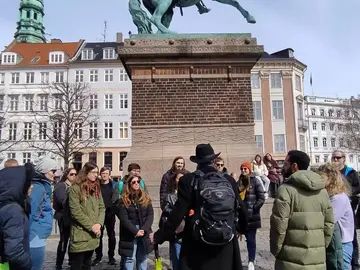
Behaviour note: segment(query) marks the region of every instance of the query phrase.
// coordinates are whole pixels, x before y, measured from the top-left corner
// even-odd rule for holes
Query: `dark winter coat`
[[[345,174],[346,170],[347,170],[348,166],[345,166],[340,172],[345,176],[351,188],[352,193],[351,197],[350,195],[352,209],[355,211],[359,202],[359,198],[357,196],[360,192],[360,181],[358,173],[353,169],[349,168],[349,171],[346,176]]]
[[[344,269],[343,260],[343,251],[341,233],[340,227],[338,223],[335,223],[334,230],[331,241],[329,245],[326,249],[326,269],[329,270],[342,270]]]
[[[248,229],[257,229],[261,228],[261,221],[260,210],[263,205],[265,201],[264,190],[260,182],[260,180],[253,176],[251,176],[250,179],[250,184],[249,189],[246,193],[244,200],[244,203],[247,205],[249,222],[248,223]],[[237,181],[240,186],[242,185],[241,181]],[[242,189],[242,187],[239,188]]]
[[[133,204],[126,208],[121,199],[118,207],[118,211],[116,214],[120,221],[120,230],[119,251],[119,255],[129,257],[133,256],[134,242],[138,230],[144,230],[145,233],[143,237],[141,237],[141,244],[144,245],[146,253],[147,254],[153,251],[153,246],[148,235],[152,232],[151,228],[154,218],[154,213],[152,205],[150,204],[146,207],[142,207],[136,204]],[[136,225],[139,225],[139,229],[136,228]],[[137,224],[137,221],[140,221],[140,224]]]
[[[182,241],[182,246],[180,254],[180,270],[229,270],[242,270],[242,265],[238,240],[235,236],[233,241],[223,246],[211,246],[194,239],[192,229],[194,222],[191,218],[186,218]],[[191,183],[195,174],[191,173],[185,175],[180,179],[178,189],[178,200],[176,201],[174,209],[169,216],[163,227],[154,234],[155,243],[160,244],[169,239],[173,234],[185,216],[188,216],[189,211],[195,208],[195,194],[194,189]],[[225,175],[225,176],[233,186],[237,201],[240,206],[236,211],[239,217],[239,221],[237,227],[237,231],[245,231],[247,223],[247,212],[245,204],[241,201],[236,183],[232,177]],[[198,167],[203,173],[216,172],[214,167],[207,165],[203,165]],[[234,211],[236,210],[234,205]]]
[[[30,207],[27,198],[27,191],[31,184],[32,175],[28,173],[28,169],[23,166],[16,167],[11,167],[0,170],[0,235],[1,239],[0,248],[0,255],[3,262],[8,262],[11,270],[16,270],[20,269],[27,270],[32,268],[31,259],[30,260],[29,220],[28,216]],[[26,166],[31,169],[31,165],[27,164]]]

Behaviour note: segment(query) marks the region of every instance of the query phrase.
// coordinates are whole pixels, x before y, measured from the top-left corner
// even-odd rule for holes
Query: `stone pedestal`
[[[255,154],[262,151],[255,146],[250,71],[263,52],[263,46],[257,45],[257,41],[249,34],[205,34],[193,35],[182,34],[170,36],[164,35],[133,35],[118,47],[119,56],[132,82],[132,147],[125,161],[126,165],[133,161],[141,164],[143,177],[151,188],[151,195],[158,197],[161,177],[170,167],[175,156],[184,156],[187,168],[193,170],[196,166],[189,161],[189,156],[194,154],[196,145],[200,143],[211,143],[216,152],[220,152],[230,172],[235,172],[239,175],[239,165],[242,161],[254,158]]]

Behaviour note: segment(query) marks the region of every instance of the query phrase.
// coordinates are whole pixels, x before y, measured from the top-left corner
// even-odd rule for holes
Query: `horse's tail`
[[[139,0],[129,0],[129,10],[133,20],[134,24],[137,26],[139,35],[140,34],[151,34],[152,32],[151,23],[150,19],[147,14],[141,7],[141,1]]]

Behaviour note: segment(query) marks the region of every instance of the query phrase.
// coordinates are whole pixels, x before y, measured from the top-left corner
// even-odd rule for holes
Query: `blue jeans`
[[[41,247],[33,248],[30,248],[30,254],[32,262],[32,270],[42,270],[43,268],[44,261],[45,257],[45,246]]]
[[[349,243],[344,243],[342,244],[343,250],[344,269],[345,270],[350,270],[351,266],[352,257],[353,253],[353,243],[351,242],[347,242]]]
[[[181,246],[181,244],[176,242],[170,242],[170,255],[172,263],[172,269],[174,270],[178,270],[179,268],[179,261]]]
[[[147,270],[147,255],[144,247],[145,243],[142,238],[135,237],[134,242],[133,254],[132,257],[122,257],[121,260],[122,260],[124,264],[125,270],[133,270],[134,268],[134,261],[136,261],[136,270]],[[135,227],[139,228],[139,225]]]
[[[253,262],[255,261],[256,249],[256,234],[257,230],[255,229],[250,229],[246,231],[245,235],[247,244],[248,256],[248,260],[249,262]]]

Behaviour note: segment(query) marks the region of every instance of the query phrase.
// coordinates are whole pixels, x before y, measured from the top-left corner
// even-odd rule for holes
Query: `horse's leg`
[[[240,12],[247,21],[249,23],[256,23],[256,21],[254,17],[246,10],[235,0],[214,0],[212,1],[216,1],[220,3],[232,6],[239,10]]]
[[[153,24],[158,28],[159,32],[164,33],[172,33],[167,27],[162,24],[162,20],[163,16],[168,10],[172,3],[172,0],[160,0],[162,1],[157,1],[157,5],[158,4],[151,19],[150,19]]]
[[[173,8],[169,8],[165,14],[163,16],[161,22],[166,28],[170,28],[168,27],[170,26],[173,16],[174,13]]]

